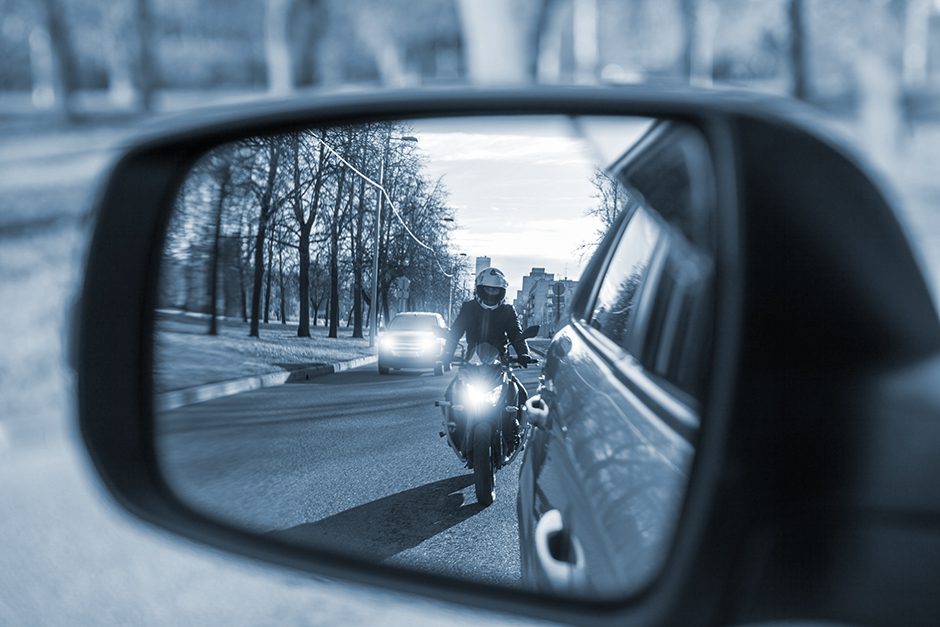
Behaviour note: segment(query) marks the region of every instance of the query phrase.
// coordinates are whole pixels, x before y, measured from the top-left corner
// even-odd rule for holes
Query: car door
[[[632,592],[647,583],[664,561],[682,502],[694,454],[699,412],[698,399],[704,378],[703,357],[708,354],[712,265],[708,253],[690,242],[679,229],[636,193],[615,234],[598,254],[606,258],[584,277],[580,288],[589,294],[571,321],[554,339],[547,355],[540,392],[548,408],[547,417],[531,436],[520,478],[520,536],[524,576],[534,587],[597,594]],[[557,535],[552,547],[538,547],[548,529]],[[558,534],[570,546],[559,550]]]

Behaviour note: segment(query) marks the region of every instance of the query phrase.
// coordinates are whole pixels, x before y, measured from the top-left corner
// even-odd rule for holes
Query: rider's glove
[[[527,368],[529,364],[536,361],[527,354],[522,354],[517,356],[517,361],[522,368]]]

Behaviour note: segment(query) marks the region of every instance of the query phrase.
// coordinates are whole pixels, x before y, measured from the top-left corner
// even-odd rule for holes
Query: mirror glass
[[[189,506],[218,520],[283,542],[325,549],[365,560],[506,586],[596,598],[629,596],[656,576],[672,544],[694,455],[712,340],[715,188],[707,141],[698,130],[682,122],[641,118],[569,117],[558,115],[395,120],[254,137],[215,147],[195,163],[180,188],[167,227],[159,276],[153,362],[156,452],[166,483]],[[538,324],[537,338],[521,340],[520,330]]]

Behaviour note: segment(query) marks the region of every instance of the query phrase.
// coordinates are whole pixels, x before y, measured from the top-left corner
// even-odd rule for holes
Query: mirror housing
[[[940,329],[934,304],[915,257],[886,197],[855,159],[808,122],[798,120],[778,101],[734,94],[638,89],[550,88],[421,91],[315,97],[193,115],[184,124],[156,131],[136,143],[115,165],[99,200],[78,313],[75,363],[81,433],[99,476],[117,501],[136,516],[159,527],[224,550],[310,572],[528,616],[584,624],[688,624],[820,617],[853,621],[892,622],[886,612],[901,601],[911,611],[936,612],[939,498],[916,504],[898,496],[913,472],[938,477],[937,456],[901,447],[872,454],[861,434],[908,429],[913,441],[937,442],[936,422],[907,420],[882,401],[911,377],[924,377],[940,351]],[[250,135],[392,118],[532,113],[657,116],[680,119],[703,131],[716,167],[719,204],[716,343],[693,471],[676,539],[663,571],[640,595],[618,601],[592,601],[540,595],[368,563],[323,549],[303,548],[236,529],[193,511],[172,494],[156,466],[151,375],[156,274],[169,208],[190,166],[211,147]],[[853,390],[876,396],[859,422]],[[914,508],[922,513],[919,536],[901,534],[914,520],[903,517]],[[860,532],[851,513],[868,511],[867,526]],[[815,578],[826,581],[809,596],[803,588]],[[858,557],[851,570],[838,560],[846,554]],[[864,377],[903,382],[878,387]],[[880,598],[878,607],[844,600]],[[935,556],[905,562],[896,555]],[[904,570],[898,563],[922,564]]]

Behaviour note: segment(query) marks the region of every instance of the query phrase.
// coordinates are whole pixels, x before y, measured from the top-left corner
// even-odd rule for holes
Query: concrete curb
[[[275,372],[218,382],[157,394],[154,400],[154,411],[170,411],[185,406],[261,388],[308,380],[312,378],[344,371],[377,362],[377,357],[373,355],[300,370]]]

